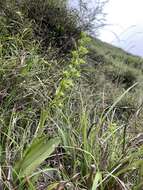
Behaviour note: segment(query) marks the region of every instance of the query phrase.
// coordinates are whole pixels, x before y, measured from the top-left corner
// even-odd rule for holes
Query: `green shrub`
[[[14,34],[19,33],[23,26],[25,29],[26,22],[29,22],[33,25],[31,25],[33,37],[36,41],[40,42],[42,48],[42,52],[47,51],[49,47],[56,48],[59,53],[67,53],[74,49],[75,49],[77,41],[81,38],[81,29],[79,23],[79,19],[77,11],[68,9],[66,1],[62,0],[58,1],[59,0],[42,0],[38,1],[34,0],[22,0],[17,2],[15,1],[9,2],[8,0],[1,4],[1,11],[0,11],[7,21],[8,29],[10,33]]]
[[[23,13],[25,17],[32,21],[33,25],[34,38],[41,42],[42,47],[44,50],[51,45],[53,47],[59,48],[59,52],[67,53],[68,52],[75,48],[75,44],[78,40],[80,37],[81,28],[78,25],[78,16],[76,12],[68,9],[65,1],[61,0],[60,1],[56,0],[51,1],[45,0],[36,1],[34,0],[22,0],[20,4],[22,13]]]

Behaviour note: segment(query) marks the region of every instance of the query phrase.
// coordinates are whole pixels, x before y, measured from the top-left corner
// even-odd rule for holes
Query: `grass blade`
[[[102,179],[102,175],[101,172],[97,172],[97,174],[95,176],[92,187],[92,190],[97,190],[98,184]]]

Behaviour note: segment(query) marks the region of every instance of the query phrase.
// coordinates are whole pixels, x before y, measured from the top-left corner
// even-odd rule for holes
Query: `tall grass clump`
[[[32,18],[28,17],[26,13],[17,8],[17,5],[6,2],[4,2],[1,11],[1,28],[2,35],[0,39],[1,47],[1,87],[0,92],[1,114],[0,118],[1,124],[1,185],[3,189],[34,189],[38,188],[41,183],[36,180],[41,178],[43,172],[56,172],[58,177],[58,171],[56,168],[52,168],[49,161],[45,162],[42,168],[39,167],[41,163],[45,161],[60,143],[60,139],[57,133],[53,132],[49,134],[50,129],[45,132],[45,125],[49,124],[52,128],[52,125],[47,120],[48,116],[51,112],[54,105],[59,106],[59,99],[62,104],[62,98],[61,94],[66,92],[72,86],[70,82],[79,76],[79,64],[83,63],[82,56],[86,53],[84,47],[80,46],[81,50],[75,47],[75,51],[72,51],[72,57],[71,64],[65,65],[64,59],[50,58],[56,46],[52,47],[52,37],[47,36],[51,39],[51,44],[47,44],[48,51],[45,55],[41,54],[43,42],[35,36],[34,23]],[[35,22],[35,27],[38,25]],[[62,69],[66,66],[64,71]]]
[[[96,107],[94,109],[90,109],[94,105],[87,105],[86,97],[82,96],[82,92],[78,91],[78,95],[73,91],[69,98],[64,110],[58,113],[55,118],[51,118],[57,127],[60,135],[62,138],[64,152],[59,158],[61,165],[61,169],[62,173],[61,180],[65,180],[65,188],[67,183],[71,188],[86,189],[118,189],[140,189],[142,186],[142,162],[143,164],[142,157],[143,153],[142,146],[142,134],[138,134],[135,138],[130,133],[130,127],[129,129],[126,122],[122,124],[117,120],[115,116],[116,112],[116,106],[119,101],[125,96],[125,92],[109,109],[108,112],[103,113],[99,114]],[[76,104],[76,108],[72,105]],[[77,86],[76,91],[77,89],[79,90]]]
[[[45,119],[40,113],[43,109],[44,105],[48,104],[48,99],[49,98],[44,98],[44,81],[48,78],[48,67],[50,70],[50,64],[37,53],[39,47],[33,38],[31,24],[29,21],[29,27],[24,25],[19,30],[16,26],[16,33],[12,30],[12,26],[6,23],[11,19],[4,14],[1,18],[1,30],[2,34],[0,38],[1,52],[0,63],[1,67],[0,74],[1,81],[0,82],[0,102],[1,106],[0,111],[1,139],[1,183],[2,189],[31,189],[33,185],[30,179],[33,175],[37,175],[34,171],[55,149],[61,140],[54,135],[52,139],[44,134],[35,135],[37,127],[45,124],[41,121]],[[16,11],[15,14],[18,18],[23,19]],[[26,177],[29,177],[28,183]],[[39,171],[38,175],[42,173]],[[51,61],[52,64],[55,61]]]

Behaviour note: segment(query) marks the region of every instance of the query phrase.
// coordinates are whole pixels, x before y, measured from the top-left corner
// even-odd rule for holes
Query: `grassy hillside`
[[[143,59],[140,57],[134,56],[126,52],[119,48],[117,48],[109,44],[101,42],[100,40],[92,38],[91,42],[88,46],[89,52],[87,58],[87,64],[84,65],[82,69],[87,83],[88,80],[88,86],[92,87],[92,91],[96,94],[95,96],[100,98],[100,105],[104,101],[103,107],[109,107],[115,102],[117,98],[123,94],[126,90],[136,83],[138,83],[136,87],[131,90],[121,99],[116,106],[118,114],[123,112],[131,114],[135,112],[142,107],[142,103],[143,99],[142,94],[143,70]]]
[[[143,132],[142,128],[143,120],[143,112],[142,108],[143,102],[143,59],[127,53],[120,49],[86,35],[78,26],[74,21],[78,18],[75,13],[66,9],[65,5],[65,1],[45,1],[44,7],[41,1],[35,1],[23,0],[18,6],[8,1],[0,1],[0,98],[0,135],[1,139],[0,146],[0,165],[0,189],[9,190],[102,190],[141,190],[143,186]],[[68,19],[63,23],[63,17]],[[39,18],[39,11],[43,15]],[[47,20],[53,18],[52,22]],[[54,14],[55,18],[50,16]]]

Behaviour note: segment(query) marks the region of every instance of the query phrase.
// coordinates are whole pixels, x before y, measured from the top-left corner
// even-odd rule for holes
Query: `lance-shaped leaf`
[[[48,140],[47,141],[47,137],[43,137],[34,141],[29,148],[28,147],[22,159],[16,164],[15,169],[19,177],[25,177],[30,175],[43,161],[49,157],[49,156],[55,149],[59,144],[60,143],[60,139],[59,138],[55,138]]]

